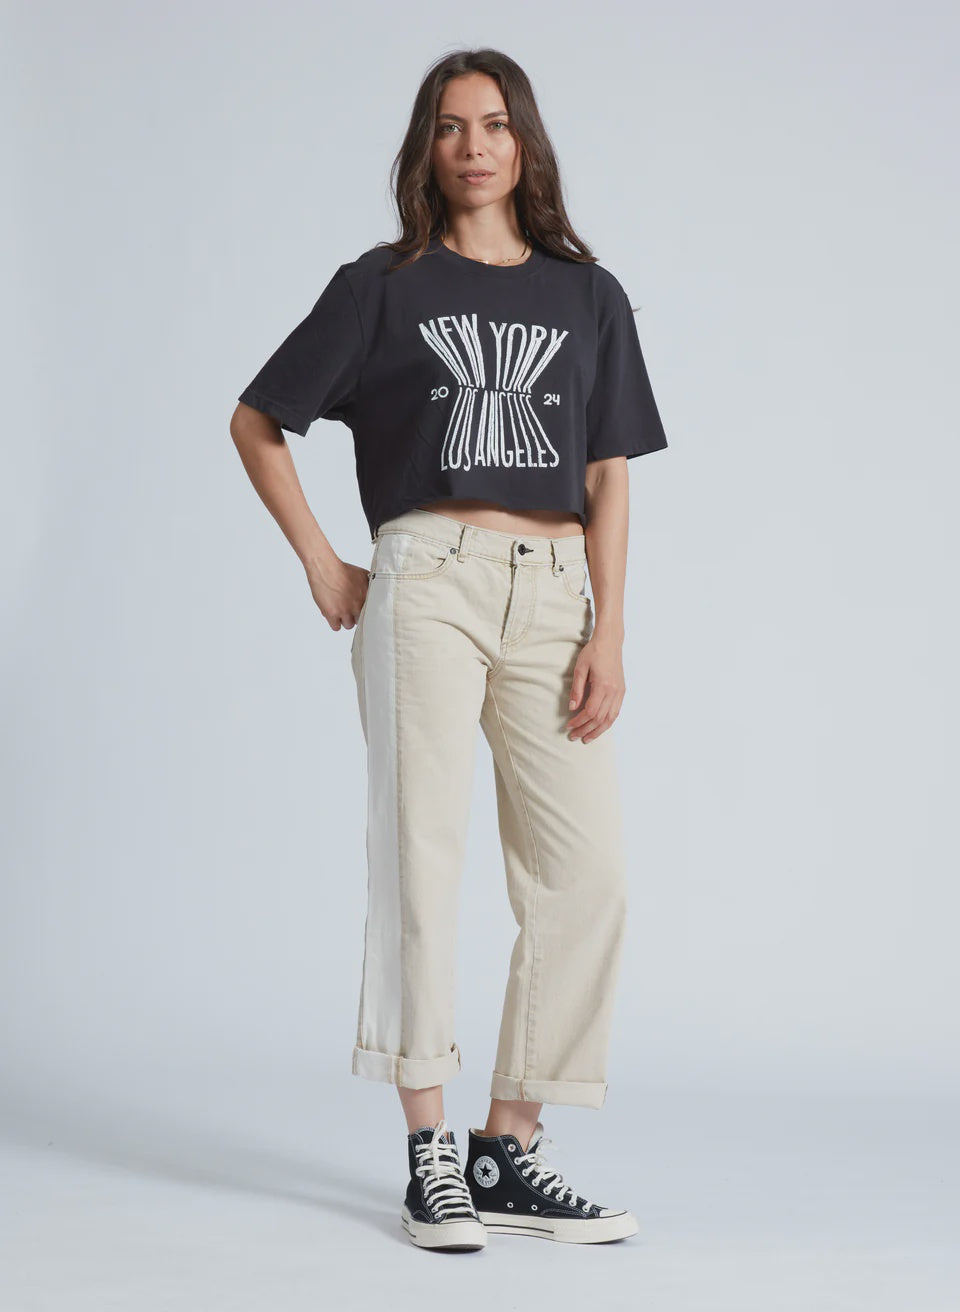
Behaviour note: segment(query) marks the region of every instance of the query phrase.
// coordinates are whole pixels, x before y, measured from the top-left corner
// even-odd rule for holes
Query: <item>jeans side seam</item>
[[[535,830],[527,806],[516,761],[511,748],[494,689],[491,684],[490,692],[497,719],[514,776],[529,834],[536,865],[537,880],[533,911],[531,934],[532,940],[530,978],[528,986],[525,1046],[521,1084],[521,1098],[523,1078],[527,1078],[532,1034],[534,1030],[534,1014],[533,1003],[534,983],[537,973],[538,963],[537,912],[542,880],[540,857],[536,841]]]
[[[407,1052],[405,1044],[408,1001],[406,986],[406,963],[405,959],[406,939],[404,884],[404,843],[402,794],[404,773],[403,769],[401,723],[401,685],[400,676],[401,654],[398,617],[399,588],[393,582],[392,589],[391,621],[393,634],[394,660],[394,712],[396,807],[398,911],[399,920],[398,931],[399,941],[398,960],[399,964],[400,1016],[399,1053]],[[397,1062],[395,1069],[398,1082],[400,1076]]]
[[[364,1041],[364,998],[367,979],[367,923],[369,916],[369,910],[365,918],[363,960],[361,970],[361,978],[360,999],[358,1011],[356,1045],[362,1045]],[[366,675],[362,642],[356,651],[356,673],[362,699],[364,703],[364,718],[366,718],[366,690],[365,679]],[[368,772],[367,791],[367,814],[365,828],[365,848],[368,866],[367,886],[369,895],[370,880],[369,873],[369,798],[370,789]]]

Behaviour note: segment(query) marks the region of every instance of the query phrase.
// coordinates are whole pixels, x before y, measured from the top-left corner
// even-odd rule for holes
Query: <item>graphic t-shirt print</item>
[[[506,468],[540,468],[557,466],[560,457],[533,407],[533,389],[543,371],[560,349],[569,332],[532,324],[486,321],[482,335],[477,314],[443,315],[418,324],[424,339],[449,370],[456,385],[440,457],[442,469],[470,469],[475,466]],[[559,394],[545,393],[544,404],[559,405]],[[443,386],[434,389],[433,400],[442,400],[449,392]]]

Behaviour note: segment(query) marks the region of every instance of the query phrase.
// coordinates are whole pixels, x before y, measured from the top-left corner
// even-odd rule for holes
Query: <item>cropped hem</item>
[[[459,1047],[455,1042],[447,1054],[431,1058],[413,1058],[365,1049],[356,1044],[353,1050],[352,1073],[366,1079],[390,1083],[409,1088],[420,1089],[443,1083],[458,1073],[462,1066]]]
[[[600,1108],[604,1103],[608,1086],[605,1081],[592,1082],[558,1081],[520,1078],[493,1072],[490,1093],[492,1098]]]

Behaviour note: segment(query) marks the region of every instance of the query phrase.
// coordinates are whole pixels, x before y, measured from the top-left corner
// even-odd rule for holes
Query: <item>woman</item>
[[[600,1107],[606,1095],[605,1062],[624,925],[626,883],[614,746],[609,733],[624,700],[623,605],[628,521],[628,458],[667,446],[625,291],[573,232],[564,210],[557,164],[524,70],[502,53],[483,49],[446,55],[424,77],[396,165],[401,238],[379,244],[338,269],[311,310],[242,393],[230,427],[249,475],[305,566],[313,597],[332,629],[354,628],[351,657],[368,760],[368,903],[354,1074],[397,1085],[407,1122],[410,1177],[401,1220],[413,1243],[432,1248],[483,1248],[487,1231],[522,1233],[575,1242],[607,1241],[637,1232],[634,1216],[587,1201],[545,1163],[542,1103]],[[443,1112],[443,1083],[461,1069],[454,1028],[454,942],[477,724],[491,747],[509,897],[519,928],[510,964],[488,1115],[482,1130],[471,1127],[465,1170]],[[370,571],[339,560],[307,508],[281,428],[303,435],[316,418],[341,420],[353,431],[360,496],[374,545]],[[594,603],[584,591],[588,560]]]

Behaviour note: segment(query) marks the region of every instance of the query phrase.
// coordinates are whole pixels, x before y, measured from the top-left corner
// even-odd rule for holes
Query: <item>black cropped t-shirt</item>
[[[373,537],[380,523],[421,503],[447,498],[480,498],[512,509],[572,511],[585,523],[585,467],[588,461],[641,455],[667,446],[628,297],[616,277],[601,265],[564,260],[537,246],[521,265],[488,265],[458,254],[434,238],[421,258],[389,272],[403,258],[385,246],[374,247],[339,267],[308,314],[274,352],[237,399],[275,418],[282,428],[304,436],[318,418],[341,421],[352,430],[361,503]]]

